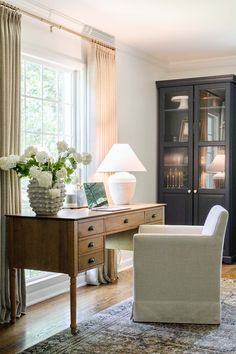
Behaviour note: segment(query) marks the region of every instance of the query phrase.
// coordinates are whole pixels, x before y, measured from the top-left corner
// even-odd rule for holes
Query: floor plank
[[[15,325],[4,325],[0,326],[0,353],[9,354],[14,354],[47,338],[70,326],[70,317],[69,294],[67,293],[31,306],[27,310],[27,315],[18,320]],[[86,286],[82,287],[77,290],[77,300],[78,304],[77,313],[78,322],[82,321],[90,317],[94,314],[100,311],[132,296],[132,269],[130,269],[119,273],[119,282],[102,286]],[[236,279],[236,264],[232,265],[223,265],[222,274],[223,277]]]

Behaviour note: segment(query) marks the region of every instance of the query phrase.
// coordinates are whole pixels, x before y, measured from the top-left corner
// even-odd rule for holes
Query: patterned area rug
[[[79,354],[141,354],[145,353],[166,354],[192,354],[219,353],[236,354],[236,280],[223,280],[222,303],[222,321],[221,325],[197,325],[177,324],[135,323],[130,319],[132,308],[132,299],[129,299],[119,304],[105,310],[93,316],[90,320],[79,323],[79,330],[77,336],[72,336],[69,329],[51,337],[44,341],[22,352],[26,354],[32,353]]]

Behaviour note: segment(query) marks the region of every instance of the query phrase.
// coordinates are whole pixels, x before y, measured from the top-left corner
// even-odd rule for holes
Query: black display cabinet
[[[166,224],[202,225],[211,207],[216,204],[223,205],[229,212],[229,221],[225,240],[223,261],[228,264],[236,260],[236,171],[236,75],[224,75],[224,76],[204,77],[187,79],[158,81],[156,83],[158,91],[158,105],[159,109],[158,120],[158,146],[159,150],[158,173],[158,202],[167,203],[166,212]]]

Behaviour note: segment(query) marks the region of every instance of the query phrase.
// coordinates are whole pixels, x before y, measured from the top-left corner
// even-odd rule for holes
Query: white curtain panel
[[[21,34],[21,17],[18,12],[0,4],[0,156],[9,156],[10,154],[19,155],[20,151],[20,68],[21,64],[20,60],[21,56],[20,38]],[[5,215],[19,213],[20,211],[20,187],[19,180],[14,171],[6,172],[0,170],[0,323],[9,322],[10,318],[9,272],[7,254],[7,245],[6,224]],[[18,317],[25,312],[25,283],[24,270],[17,270],[17,315]]]
[[[97,168],[108,152],[113,144],[117,142],[117,126],[116,103],[116,55],[115,50],[106,47],[94,42],[88,45],[87,66],[87,79],[88,85],[87,100],[88,104],[87,108],[88,116],[88,149],[92,154],[93,158],[92,162],[88,167],[89,181],[104,181],[106,187],[107,174],[96,173]],[[106,257],[105,266],[87,272],[87,282],[90,284],[97,284],[109,281],[108,256],[109,258],[108,252],[106,252]],[[106,189],[109,200],[109,194],[107,188]]]

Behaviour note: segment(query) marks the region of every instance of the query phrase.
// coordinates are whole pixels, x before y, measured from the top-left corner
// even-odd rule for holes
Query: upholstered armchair
[[[222,256],[223,243],[228,219],[228,213],[223,207],[216,205],[211,209],[203,226],[145,225],[140,226],[139,233],[134,235],[134,296],[133,317],[134,321],[150,322],[213,324],[219,324],[221,316],[220,287]]]

